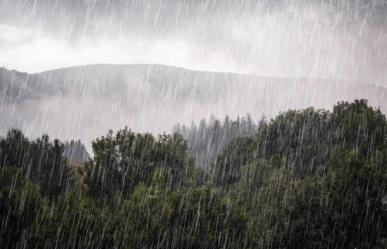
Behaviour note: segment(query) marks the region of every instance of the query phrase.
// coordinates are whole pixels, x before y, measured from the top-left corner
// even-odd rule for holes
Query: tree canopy
[[[209,140],[206,136],[196,138],[198,143],[216,147],[208,152],[215,158],[204,169],[195,163],[196,153],[180,133],[156,135],[134,132],[126,127],[96,139],[92,142],[93,156],[75,165],[64,155],[64,145],[58,140],[51,141],[47,135],[34,139],[28,138],[19,130],[10,130],[6,136],[0,138],[0,248],[104,248],[205,248],[320,249],[387,248],[387,119],[379,110],[369,106],[364,99],[351,102],[340,102],[329,111],[310,108],[303,110],[291,110],[280,114],[272,120],[252,125],[254,132],[225,135],[229,141],[224,145],[224,139]],[[222,125],[228,126],[234,122],[229,120]],[[219,128],[223,132],[227,133],[227,128]]]

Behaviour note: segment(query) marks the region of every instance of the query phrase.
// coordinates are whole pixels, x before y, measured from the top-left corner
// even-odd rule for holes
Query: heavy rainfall
[[[61,249],[177,248],[315,249],[387,249],[387,56],[387,0],[0,0],[0,249]]]

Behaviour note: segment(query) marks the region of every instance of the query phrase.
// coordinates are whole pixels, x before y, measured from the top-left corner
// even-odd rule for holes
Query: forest
[[[203,121],[190,127],[176,126],[171,134],[156,135],[135,132],[126,126],[117,131],[107,131],[106,135],[92,141],[92,153],[87,154],[80,141],[71,141],[72,145],[44,135],[38,138],[28,138],[21,130],[13,129],[0,138],[0,249],[76,249],[116,249],[120,248],[163,249],[182,248],[195,249],[228,248],[242,249],[363,249],[387,248],[387,121],[385,115],[363,99],[350,102],[339,102],[330,110],[319,110],[312,108],[282,112],[271,120],[262,120],[256,123],[249,116],[240,120],[231,120],[227,116],[223,122],[213,119],[209,125]]]

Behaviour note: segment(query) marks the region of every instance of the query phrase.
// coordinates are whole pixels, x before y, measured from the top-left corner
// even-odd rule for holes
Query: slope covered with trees
[[[56,140],[52,141],[46,136],[32,140],[25,137],[20,131],[12,130],[0,140],[0,248],[239,248],[335,249],[342,248],[385,248],[387,236],[387,119],[380,111],[369,106],[364,99],[350,103],[346,102],[337,103],[331,111],[309,109],[284,112],[269,122],[255,126],[252,134],[233,137],[204,171],[195,166],[195,157],[190,154],[189,146],[182,136],[177,134],[156,136],[134,132],[126,128],[96,139],[92,144],[94,156],[79,167],[74,167],[63,155],[64,145]],[[217,139],[209,147],[218,146],[225,140]]]
[[[7,130],[18,127],[28,136],[38,137],[44,132],[64,140],[78,138],[88,145],[96,138],[110,129],[117,130],[126,125],[137,131],[147,131],[156,134],[168,131],[177,123],[189,124],[191,120],[199,120],[212,114],[223,119],[226,114],[234,117],[250,113],[256,122],[263,113],[271,117],[288,108],[299,109],[314,106],[318,108],[329,108],[338,101],[368,98],[372,106],[380,106],[382,111],[387,112],[387,88],[370,84],[343,81],[341,80],[325,79],[270,77],[229,73],[196,71],[162,65],[139,64],[125,65],[115,65],[85,65],[31,74],[0,68],[0,116],[8,117],[0,119],[0,134],[6,134]]]
[[[253,136],[257,131],[259,125],[254,122],[249,114],[245,117],[238,117],[234,121],[228,116],[222,121],[212,116],[209,120],[201,119],[198,125],[193,121],[189,127],[178,124],[173,128],[173,133],[181,134],[187,142],[189,151],[195,158],[196,166],[206,169],[210,164],[214,163],[217,157],[224,148],[227,145],[234,139],[238,137],[246,137]],[[264,120],[262,117],[260,124],[263,124]]]
[[[86,161],[89,159],[89,155],[85,146],[80,140],[72,140],[70,141],[64,142],[63,154],[65,158],[75,163],[81,163]]]

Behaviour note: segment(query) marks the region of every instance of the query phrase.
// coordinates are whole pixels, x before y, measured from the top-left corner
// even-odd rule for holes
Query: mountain
[[[22,73],[14,70],[0,69],[0,133],[4,134],[11,126],[23,129],[28,135],[35,136],[45,133],[67,140],[76,138],[88,143],[95,137],[103,135],[110,129],[118,129],[126,125],[134,130],[158,133],[171,130],[175,123],[186,124],[212,114],[221,118],[228,114],[233,117],[250,113],[254,120],[259,120],[264,113],[269,118],[281,111],[312,106],[319,108],[329,108],[338,101],[366,98],[371,105],[380,107],[383,112],[387,113],[387,89],[369,84],[327,79],[283,78],[267,77],[229,73],[196,71],[161,65],[138,65],[91,65],[67,68],[32,74]]]

